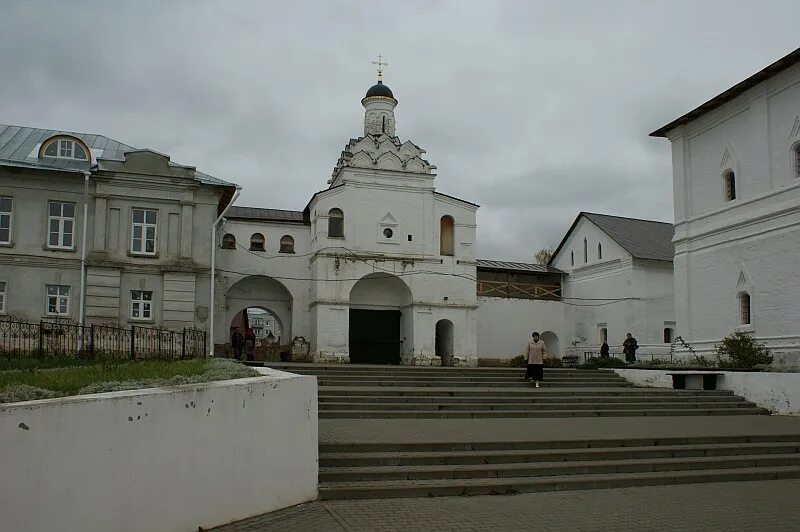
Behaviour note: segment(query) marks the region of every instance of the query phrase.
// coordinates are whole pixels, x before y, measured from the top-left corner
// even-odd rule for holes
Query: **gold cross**
[[[388,62],[386,62],[382,55],[379,54],[377,61],[372,61],[372,64],[377,66],[378,80],[382,81],[383,68],[388,66]]]

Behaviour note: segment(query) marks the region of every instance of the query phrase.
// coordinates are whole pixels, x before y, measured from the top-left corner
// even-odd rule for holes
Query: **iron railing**
[[[29,356],[48,357],[92,357],[141,359],[148,358],[163,358],[170,359],[203,357],[206,353],[206,331],[187,327],[177,331],[161,328],[134,326],[128,328],[112,324],[94,324],[82,326],[69,320],[30,322],[10,316],[0,316],[0,355],[8,358]]]

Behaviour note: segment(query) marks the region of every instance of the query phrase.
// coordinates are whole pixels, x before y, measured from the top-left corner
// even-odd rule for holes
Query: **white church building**
[[[274,314],[285,337],[281,339],[292,359],[333,362],[436,365],[451,354],[456,364],[475,365],[479,359],[507,359],[520,353],[533,329],[541,332],[553,355],[595,352],[606,337],[613,351],[620,351],[626,332],[632,332],[647,353],[669,353],[675,324],[672,294],[672,224],[581,213],[566,235],[549,266],[476,259],[476,215],[479,205],[435,191],[436,168],[424,158],[425,151],[409,140],[403,141],[396,134],[395,108],[398,101],[380,78],[361,101],[365,111],[363,136],[349,140],[336,163],[327,188],[313,195],[303,211],[231,206],[218,235],[216,316],[214,326],[217,345],[229,341],[237,315],[247,308],[258,308]]]
[[[793,364],[800,360],[800,278],[798,264],[800,245],[800,48],[654,132],[650,136],[669,138],[672,150],[675,226],[675,299],[677,322],[676,331],[700,354],[710,354],[720,339],[737,329],[750,332],[770,347],[778,360],[790,358]]]

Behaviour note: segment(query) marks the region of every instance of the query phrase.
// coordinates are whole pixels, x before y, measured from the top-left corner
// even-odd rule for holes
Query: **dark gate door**
[[[372,364],[391,364],[396,365],[400,363],[400,311],[392,310],[373,310],[349,309],[349,354],[351,363]]]

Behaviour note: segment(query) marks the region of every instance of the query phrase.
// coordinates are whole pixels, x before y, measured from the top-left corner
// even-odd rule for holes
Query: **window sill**
[[[254,252],[265,253],[266,251],[266,249],[256,249],[250,248],[249,251]]]
[[[156,259],[160,257],[158,253],[143,253],[128,251],[126,255],[130,257],[141,258],[152,258]]]
[[[755,327],[751,324],[740,324],[742,325],[737,325],[735,329],[736,331],[747,332],[753,332],[755,331]]]
[[[64,252],[73,253],[77,251],[76,247],[59,247],[47,246],[47,245],[42,248],[44,251],[55,252]]]
[[[146,320],[148,319],[136,319],[132,318],[127,320],[128,323],[134,325],[153,325],[156,323],[154,319]]]
[[[334,236],[328,235],[329,240],[330,239],[334,239],[343,240],[346,238],[342,235],[343,236]]]
[[[3,247],[10,248],[14,247],[14,243],[12,242],[0,242],[0,247]]]
[[[293,251],[279,251],[279,253],[284,254],[292,255],[296,253]]]

